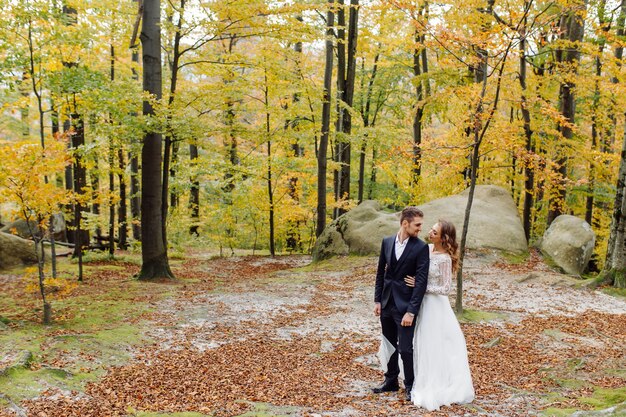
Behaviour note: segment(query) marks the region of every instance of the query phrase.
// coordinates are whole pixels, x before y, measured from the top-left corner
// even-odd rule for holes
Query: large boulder
[[[313,250],[313,259],[318,260],[337,255],[357,254],[362,255],[378,254],[382,238],[396,233],[399,227],[399,213],[384,212],[377,201],[365,201],[355,208],[332,222],[319,237]],[[515,204],[508,191],[500,187],[483,185],[476,187],[473,201],[466,246],[470,248],[491,248],[514,253],[524,253],[528,249],[523,228]],[[460,238],[469,189],[459,194],[431,201],[420,206],[425,215],[421,236],[425,237],[432,226],[440,219],[447,219],[456,225],[459,240]]]
[[[520,254],[529,251],[522,223],[519,217],[518,209],[509,192],[502,187],[490,185],[478,185],[475,189],[472,205],[466,244],[466,247],[474,249],[481,248],[495,249],[507,252]],[[445,219],[453,223],[457,230],[457,238],[460,242],[469,191],[469,188],[459,194],[431,201],[420,206],[425,214],[424,225],[422,234],[426,236],[431,227],[440,219]]]
[[[399,226],[399,214],[384,212],[377,201],[369,200],[363,202],[355,208],[339,217],[324,229],[323,233],[319,236],[313,249],[313,257],[315,261],[338,255],[346,255],[350,254],[365,255],[375,254],[380,250],[382,238],[396,232]]]
[[[10,268],[19,265],[37,263],[37,258],[33,242],[11,234],[0,232],[0,269]]]
[[[555,218],[544,234],[540,244],[540,248],[543,253],[552,259],[555,264],[568,274],[579,275],[584,272],[592,255],[595,243],[595,234],[590,226],[585,220],[569,215],[562,215]]]

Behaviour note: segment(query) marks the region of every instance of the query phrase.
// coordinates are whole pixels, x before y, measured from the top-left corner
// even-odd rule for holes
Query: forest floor
[[[93,260],[85,266],[85,280],[68,294],[53,301],[55,324],[42,327],[38,298],[29,292],[21,271],[0,274],[0,416],[69,417],[82,416],[249,416],[402,416],[626,416],[626,299],[624,292],[585,288],[579,280],[554,271],[534,252],[525,260],[515,262],[489,251],[468,253],[465,264],[464,299],[465,314],[459,317],[467,342],[476,398],[471,405],[445,407],[430,413],[402,400],[402,393],[372,394],[370,388],[383,380],[376,356],[380,338],[379,322],[373,314],[373,287],[377,259],[372,257],[345,257],[312,264],[309,256],[241,256],[218,258],[197,250],[171,262],[176,282],[145,283],[131,278],[139,269],[139,256],[120,253],[116,260]],[[76,265],[66,260],[61,266],[61,274],[75,274]]]

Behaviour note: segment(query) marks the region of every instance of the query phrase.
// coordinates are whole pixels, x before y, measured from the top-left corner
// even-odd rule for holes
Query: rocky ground
[[[376,356],[379,340],[379,324],[371,309],[376,259],[347,257],[311,265],[308,256],[210,258],[199,252],[174,267],[179,280],[176,284],[154,283],[155,292],[141,298],[151,306],[140,318],[147,321],[140,336],[147,341],[132,348],[126,360],[107,367],[101,376],[76,391],[52,386],[35,397],[17,402],[5,396],[6,407],[0,415],[73,416],[176,415],[183,412],[199,413],[184,415],[247,416],[493,416],[572,415],[593,415],[591,409],[608,409],[604,415],[622,415],[626,398],[626,298],[578,287],[579,280],[553,271],[535,254],[522,264],[512,264],[491,252],[470,253],[465,262],[464,305],[468,310],[461,320],[467,343],[477,397],[472,405],[446,407],[429,413],[403,401],[400,394],[371,395],[370,388],[382,379]],[[103,274],[112,283],[123,282],[137,266],[129,265],[121,272]],[[77,353],[55,355],[57,369],[77,361]],[[4,362],[13,360],[9,352],[4,351]],[[130,324],[138,317],[121,317]],[[167,297],[154,295],[166,291]]]

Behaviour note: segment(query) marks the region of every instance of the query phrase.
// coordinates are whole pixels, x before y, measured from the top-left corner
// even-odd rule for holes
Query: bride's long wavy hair
[[[440,226],[440,236],[442,245],[446,252],[450,255],[452,263],[452,272],[455,273],[457,272],[459,264],[459,260],[458,245],[456,238],[456,230],[454,225],[449,221],[440,219],[438,222]]]

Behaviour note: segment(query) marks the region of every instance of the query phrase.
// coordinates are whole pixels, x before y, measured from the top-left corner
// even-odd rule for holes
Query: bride
[[[413,338],[415,379],[411,392],[411,399],[413,403],[430,411],[437,410],[441,406],[457,403],[462,404],[471,402],[474,398],[474,390],[468,362],[466,343],[462,332],[451,306],[447,295],[450,290],[453,274],[458,268],[458,248],[454,224],[441,219],[429,232],[430,261],[426,293],[417,317],[416,330]],[[408,286],[414,286],[414,278],[406,276],[405,281]]]

